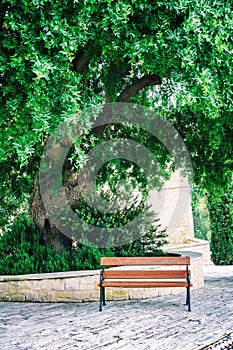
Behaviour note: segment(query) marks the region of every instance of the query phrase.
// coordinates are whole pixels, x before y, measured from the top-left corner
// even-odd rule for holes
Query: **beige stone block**
[[[147,292],[148,290],[144,288],[132,288],[128,290],[129,299],[138,299],[147,298]]]
[[[49,293],[39,293],[38,295],[38,299],[36,299],[40,302],[51,302],[52,300],[51,294]]]
[[[105,291],[105,296],[106,300],[114,300],[113,293],[113,289],[106,288]],[[100,294],[99,292],[99,296],[100,298]]]
[[[99,285],[100,281],[99,276],[97,279],[94,275],[93,277],[94,285],[95,288],[99,289],[98,283]]]
[[[120,300],[129,299],[128,289],[126,288],[111,288],[110,291],[106,291],[109,292],[111,291],[112,295],[111,301],[112,300]]]
[[[8,289],[7,283],[5,282],[0,282],[0,295],[2,293],[6,293]]]
[[[163,296],[167,295],[172,294],[172,288],[158,288],[158,296]]]
[[[12,286],[17,288],[18,287],[19,287],[21,282],[19,281],[12,281],[10,279],[6,281],[6,282]]]
[[[98,301],[99,299],[99,291],[96,290],[96,291],[89,292],[88,295],[90,301]]]
[[[33,287],[33,281],[29,280],[21,280],[23,281],[19,281],[17,286],[16,287],[20,290],[25,290],[32,289]],[[10,284],[14,285],[13,283]]]
[[[83,295],[82,291],[76,292],[78,291],[73,291],[69,290],[71,291],[58,291],[54,293],[55,298],[58,300],[76,300],[76,301],[80,299],[81,301]]]
[[[11,301],[11,297],[7,294],[0,294],[0,301]]]
[[[175,287],[177,288],[172,288],[171,290],[171,294],[175,295],[176,294],[182,294],[182,292],[185,296],[186,294],[186,288],[184,287]]]
[[[43,280],[36,280],[32,282],[32,286],[31,289],[37,291],[42,290],[40,289],[45,289],[42,287],[45,287],[44,282]]]
[[[7,289],[7,293],[11,296],[19,295],[23,295],[27,293],[27,291],[32,289],[32,285],[31,281],[20,281],[19,283],[11,282],[6,283]]]
[[[82,291],[81,296],[82,294],[82,296],[81,300],[84,301],[98,301],[99,299],[99,294],[97,292],[87,291]],[[107,297],[106,298],[107,300]]]
[[[20,288],[18,288],[10,283],[8,283],[7,287],[7,291],[9,295],[16,295],[19,289]]]
[[[193,288],[200,288],[204,286],[204,279],[202,265],[201,257],[198,261],[198,259],[191,261],[191,281],[193,285]]]
[[[99,298],[98,294],[88,291],[78,291],[80,292],[74,291],[70,292],[66,291],[64,294],[60,292],[56,293],[54,296],[52,301],[59,302],[74,302],[93,301],[98,301],[99,299]]]
[[[78,278],[69,278],[65,280],[65,290],[79,290],[80,288],[80,279]]]
[[[96,279],[92,277],[88,276],[89,277],[81,277],[79,283],[79,289],[92,290],[95,288],[96,283]]]
[[[159,296],[159,289],[157,288],[149,288],[147,291],[147,297],[150,298],[154,298]]]
[[[45,279],[43,280],[33,281],[33,285],[32,289],[35,290],[39,290],[37,291],[44,290],[64,290],[65,288],[65,286],[64,279]]]
[[[100,292],[99,288],[92,291],[82,291],[84,299],[85,301],[86,296],[88,296],[89,300],[95,301],[99,301],[100,296]],[[114,300],[114,296],[113,295],[116,290],[115,288],[106,288],[105,291],[105,299],[108,300]],[[127,298],[128,300],[128,295]],[[118,294],[119,296],[119,293]]]
[[[15,295],[12,295],[11,297],[11,301],[16,302],[24,302],[25,300],[25,294],[19,294]]]
[[[77,297],[77,299],[79,295],[80,296],[80,300],[82,301],[86,301],[97,300],[99,299],[99,294],[89,290],[82,290]]]
[[[26,294],[25,300],[28,301],[35,302],[39,301],[39,299],[38,292],[32,291],[28,291]]]
[[[65,290],[65,284],[64,279],[56,279],[52,280],[47,280],[48,283],[49,281],[47,289],[52,290]]]

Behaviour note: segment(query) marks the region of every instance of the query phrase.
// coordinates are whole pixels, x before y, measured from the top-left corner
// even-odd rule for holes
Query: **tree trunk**
[[[39,178],[36,178],[34,185],[34,190],[31,196],[29,201],[30,215],[31,219],[42,231],[45,244],[48,244],[56,249],[60,254],[64,248],[71,249],[72,245],[72,240],[59,231],[54,223],[50,219],[46,214],[45,206],[42,199],[39,181]],[[77,175],[71,171],[67,171],[64,176],[63,189],[66,195],[67,200],[72,210],[76,209],[80,199],[80,188],[77,183]],[[50,190],[48,187],[48,191]]]

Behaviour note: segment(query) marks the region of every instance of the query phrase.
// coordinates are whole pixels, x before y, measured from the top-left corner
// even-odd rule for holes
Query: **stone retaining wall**
[[[202,255],[202,260],[203,266],[212,265],[214,264],[211,260],[210,245],[209,241],[195,238],[189,238],[182,244],[172,245],[170,244],[164,247],[164,251],[165,250],[169,252],[172,251],[176,251],[178,254],[181,250],[181,252],[185,250],[185,251],[201,253]]]
[[[99,289],[97,285],[99,281],[99,270],[91,271],[74,271],[40,274],[9,276],[0,276],[0,301],[41,302],[71,302],[94,301],[99,301]],[[111,288],[106,288],[106,300],[129,299],[146,298],[180,292],[184,292],[184,288],[135,288],[131,289]],[[194,289],[203,287],[204,284],[202,266],[202,258],[201,254],[189,252],[178,252],[184,255],[191,255],[191,270],[193,287]]]

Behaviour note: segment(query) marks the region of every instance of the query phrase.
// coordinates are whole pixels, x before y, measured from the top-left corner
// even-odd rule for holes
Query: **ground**
[[[98,302],[78,303],[47,304],[33,303],[18,303],[0,302],[1,317],[0,322],[0,350],[56,350],[60,349],[71,350],[79,349],[83,350],[102,349],[112,350],[116,349],[135,350],[188,350],[211,349],[217,349],[217,344],[210,347],[211,344],[221,341],[228,341],[228,349],[232,349],[233,339],[233,266],[223,267],[208,266],[204,267],[205,283],[205,288],[192,291],[191,297],[192,305],[192,312],[187,312],[187,308],[184,304],[185,298],[185,293],[158,297],[151,299],[109,302],[102,312],[98,312]]]

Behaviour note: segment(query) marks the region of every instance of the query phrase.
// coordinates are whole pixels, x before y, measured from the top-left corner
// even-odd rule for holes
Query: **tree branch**
[[[130,98],[143,89],[143,88],[151,86],[158,85],[162,84],[162,80],[156,75],[152,74],[154,75],[147,75],[141,78],[137,78],[136,80],[132,82],[132,84],[126,87],[119,96],[117,100],[117,102],[128,102]],[[107,129],[111,122],[112,118],[111,113],[111,108],[109,111],[108,107],[103,109],[103,111],[101,115],[101,118],[106,120],[106,124],[96,127],[94,132],[96,136],[100,136],[105,131],[103,130]]]
[[[72,62],[72,69],[77,72],[79,72],[83,70],[88,63],[90,59],[90,58],[85,54],[84,49],[80,49],[82,50],[79,50]]]
[[[130,66],[129,59],[125,58],[123,62],[119,62],[117,59],[116,61],[111,63],[108,68],[109,72],[108,76],[108,80],[105,85],[105,97],[106,103],[109,102],[111,102],[111,98],[115,97],[116,96],[111,96],[111,93],[109,93],[109,89],[110,91],[113,84],[113,80],[115,84],[115,88],[117,86],[118,82],[122,82],[123,78],[130,74]]]
[[[132,97],[137,93],[143,89],[143,88],[156,85],[160,85],[162,82],[160,78],[157,75],[153,74],[152,75],[148,75],[144,76],[141,78],[137,78],[132,84],[128,86],[122,91],[117,100],[119,102],[128,102],[130,99]]]

